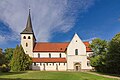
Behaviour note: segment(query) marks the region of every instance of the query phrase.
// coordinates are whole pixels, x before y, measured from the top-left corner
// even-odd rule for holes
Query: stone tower
[[[36,39],[33,31],[31,17],[30,12],[30,8],[29,10],[29,13],[27,21],[26,28],[20,33],[21,35],[21,44],[23,48],[25,53],[29,55],[31,57],[33,57],[33,49]]]

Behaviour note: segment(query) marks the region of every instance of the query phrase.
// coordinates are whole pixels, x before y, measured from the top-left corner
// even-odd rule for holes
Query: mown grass
[[[0,80],[118,80],[116,79],[112,79],[100,76],[98,76],[91,74],[83,72],[60,72],[46,71],[28,71],[24,72],[12,72],[4,73],[0,73]]]

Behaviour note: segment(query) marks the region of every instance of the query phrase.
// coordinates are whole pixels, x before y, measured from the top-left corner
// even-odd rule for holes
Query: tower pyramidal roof
[[[30,10],[29,8],[29,13],[27,21],[26,28],[20,33],[23,34],[34,34],[32,26],[31,15],[30,14]]]

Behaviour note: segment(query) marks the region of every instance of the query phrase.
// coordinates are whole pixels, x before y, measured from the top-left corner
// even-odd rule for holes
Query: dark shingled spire
[[[23,32],[20,33],[22,34],[34,34],[32,27],[31,17],[30,13],[30,9],[29,8],[29,13],[27,21],[26,27],[23,31]]]
[[[33,31],[31,18],[30,12],[30,8],[29,11],[29,13],[27,21],[26,28],[19,34],[33,34],[35,40],[36,42],[36,39]]]

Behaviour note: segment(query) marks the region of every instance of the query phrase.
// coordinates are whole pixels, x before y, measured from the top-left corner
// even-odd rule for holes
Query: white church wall
[[[67,69],[70,70],[74,70],[74,64],[76,63],[80,63],[81,65],[81,69],[89,69],[89,67],[87,65],[87,60],[86,47],[82,41],[76,33],[68,46],[67,51]],[[75,55],[75,49],[78,49],[78,55]]]
[[[94,52],[87,52],[87,57],[90,57],[93,53]]]
[[[49,54],[51,54],[51,58],[60,58],[60,53],[61,53],[61,58],[66,58],[66,54],[62,52],[62,53],[60,52],[34,52],[33,55],[34,58],[38,58],[38,54],[40,54],[40,58],[49,58]]]
[[[76,63],[80,63],[81,65],[81,69],[90,69],[90,66],[87,66],[87,60],[86,56],[68,56],[67,60],[69,61],[67,65],[68,65],[68,70],[74,70],[74,64]]]
[[[66,63],[36,63],[36,64],[35,66],[33,62],[32,67],[32,69],[35,70],[45,71],[43,70],[47,71],[66,71]]]
[[[86,47],[82,41],[76,33],[68,46],[67,51],[67,55],[75,55],[75,49],[78,49],[78,55],[87,55],[86,52]]]

